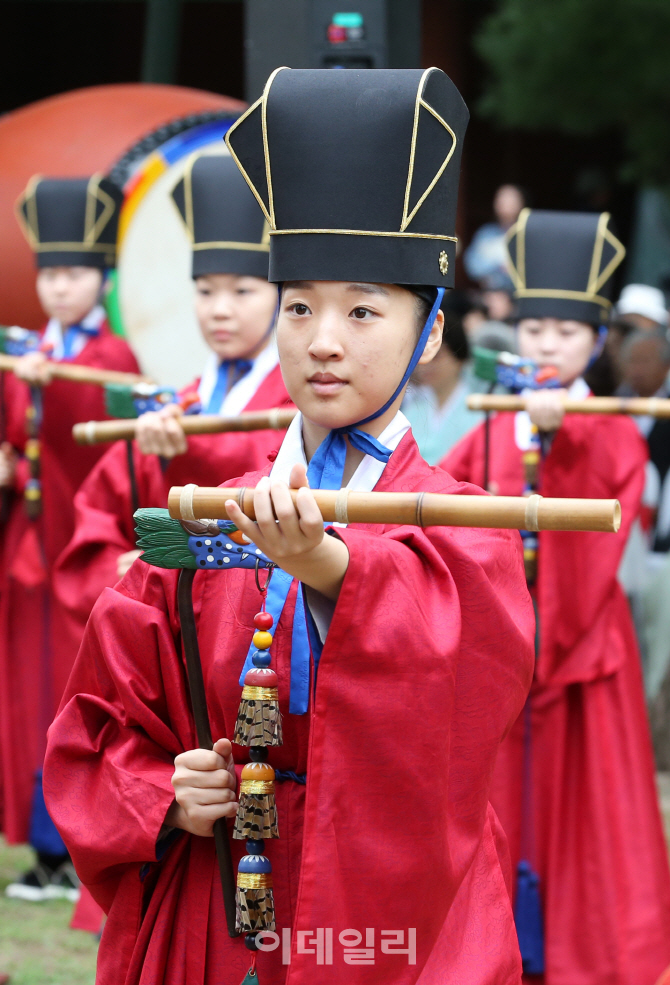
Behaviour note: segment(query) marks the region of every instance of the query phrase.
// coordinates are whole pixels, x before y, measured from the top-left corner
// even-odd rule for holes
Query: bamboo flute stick
[[[660,418],[670,418],[670,399],[652,398],[604,397],[592,397],[582,400],[563,399],[563,404],[567,413],[598,414],[623,414],[655,417]],[[524,396],[503,394],[471,394],[467,399],[467,405],[470,410],[497,411],[522,411],[526,409],[526,402]]]
[[[444,525],[466,527],[501,528],[528,530],[559,530],[617,532],[620,526],[621,510],[618,500],[544,498],[536,494],[526,497],[515,497],[389,492],[357,492],[344,490],[312,490],[325,522],[399,524],[409,524],[423,527]],[[253,504],[253,488],[232,488],[200,487],[193,484],[169,489],[168,512],[173,519],[226,518],[225,500],[235,500],[248,517],[255,519]],[[296,489],[290,492],[295,502]]]
[[[68,380],[74,382],[102,385],[110,383],[123,384],[131,386],[140,383],[146,383],[151,382],[150,378],[143,375],[110,370],[73,363],[61,362],[49,362],[50,372],[53,378]],[[0,371],[14,371],[21,357],[7,355],[0,353]]]
[[[217,415],[185,415],[179,418],[180,425],[186,435],[252,431],[265,429],[286,430],[297,413],[296,409],[286,408],[274,408],[264,411],[244,412],[235,417],[224,417]],[[134,439],[138,419],[120,419],[118,420],[82,422],[74,425],[72,433],[75,442],[83,445]]]

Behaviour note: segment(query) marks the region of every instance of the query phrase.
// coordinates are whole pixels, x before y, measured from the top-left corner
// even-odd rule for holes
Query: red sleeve
[[[120,555],[135,548],[135,535],[132,517],[133,507],[127,457],[126,442],[118,442],[110,447],[87,477],[74,498],[75,523],[73,536],[57,560],[54,575],[54,591],[60,602],[69,612],[82,632],[96,600],[105,587],[112,587],[118,581],[117,562]],[[133,456],[140,506],[165,506],[166,490],[159,461],[155,456],[142,456],[133,443]]]
[[[630,418],[567,415],[542,466],[541,491],[544,496],[619,499],[622,511],[622,524],[619,533],[545,532],[540,533],[538,592],[540,611],[541,652],[536,675],[541,681],[562,684],[588,680],[611,673],[621,665],[626,652],[612,636],[612,627],[618,620],[612,615],[617,606],[628,606],[617,580],[618,569],[632,524],[639,512],[645,477],[646,445]]]
[[[177,572],[162,572],[140,564],[117,590],[104,590],[86,630],[83,646],[55,723],[50,732],[44,771],[45,794],[51,814],[72,854],[77,871],[102,906],[108,910],[125,867],[155,860],[156,839],[175,794],[171,784],[174,756],[195,744],[188,718],[188,702],[176,644],[178,631],[166,595],[176,592]],[[142,639],[142,660],[137,660],[137,640]]]
[[[349,549],[350,561],[319,664],[305,822],[300,902],[295,927],[367,925],[370,886],[379,886],[379,906],[386,927],[407,926],[407,899],[412,899],[412,924],[421,928],[417,967],[421,968],[438,939],[463,880],[481,848],[487,818],[489,785],[499,745],[522,709],[532,676],[534,619],[523,573],[518,538],[508,531],[490,531],[396,528],[382,534],[353,527],[336,530]],[[432,832],[418,852],[403,809],[389,810],[390,798],[397,805],[412,804],[414,813],[423,811]],[[324,898],[332,858],[336,858],[340,880]],[[440,893],[417,892],[429,873]],[[495,877],[492,867],[486,881],[493,898]],[[373,981],[401,980],[378,972]],[[378,832],[373,846],[369,830]]]

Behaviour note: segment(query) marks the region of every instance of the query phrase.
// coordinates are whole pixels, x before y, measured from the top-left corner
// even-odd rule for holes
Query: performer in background
[[[76,881],[66,850],[43,805],[40,774],[48,730],[73,665],[74,653],[53,590],[53,569],[56,558],[72,534],[74,493],[102,453],[102,448],[77,446],[71,437],[74,423],[106,414],[102,387],[50,378],[50,361],[66,360],[77,364],[138,373],[137,361],[125,341],[112,333],[101,302],[106,270],[115,265],[117,223],[122,194],[112,183],[98,175],[86,179],[31,179],[18,204],[18,217],[37,259],[37,294],[49,320],[42,333],[40,350],[24,355],[16,375],[4,373],[4,442],[0,456],[0,476],[10,499],[4,530],[0,599],[0,753],[2,784],[2,830],[9,843],[30,842],[39,854],[36,867],[7,889],[7,894],[33,900],[60,895],[76,897]]]
[[[506,843],[488,800],[489,781],[500,742],[523,706],[532,673],[533,614],[522,570],[520,538],[510,531],[359,525],[325,527],[309,487],[478,493],[422,461],[400,404],[411,371],[434,356],[441,344],[443,290],[453,285],[457,185],[467,110],[452,82],[440,70],[284,71],[274,72],[261,99],[229,131],[228,144],[266,212],[271,228],[270,279],[283,285],[276,335],[286,387],[302,413],[291,426],[274,463],[230,482],[255,487],[256,524],[229,503],[228,514],[248,539],[252,568],[221,538],[228,566],[194,572],[193,595],[215,751],[198,749],[184,679],[176,598],[177,574],[137,561],[120,584],[103,592],[91,616],[70,685],[51,731],[45,778],[48,803],[84,880],[109,914],[101,944],[97,983],[237,985],[241,982],[339,983],[517,985],[520,963],[506,877]],[[228,937],[212,835],[214,820],[237,816],[231,852],[239,866],[237,898],[243,940]],[[251,807],[248,776],[263,776],[259,814]],[[276,562],[264,605],[265,564]],[[262,715],[264,745],[253,742],[258,715]],[[251,680],[275,680],[273,687],[251,687]],[[260,701],[240,689],[240,674]],[[300,489],[294,508],[288,486]]]
[[[243,411],[261,410],[290,404],[279,366],[273,330],[277,301],[277,287],[268,283],[269,234],[266,219],[231,157],[195,154],[172,194],[193,246],[192,261],[196,313],[202,333],[212,353],[201,377],[180,394],[183,403],[195,399],[205,413],[234,416]],[[141,552],[135,549],[134,511],[139,507],[165,507],[170,486],[193,482],[203,485],[218,485],[228,476],[264,466],[268,455],[278,448],[283,437],[274,431],[185,436],[178,422],[183,407],[175,403],[160,411],[143,414],[138,421],[137,439],[132,448],[135,494],[129,471],[125,441],[111,447],[92,471],[75,497],[75,530],[57,563],[54,588],[70,619],[71,630],[78,645],[93,606],[103,588],[117,583]]]
[[[588,397],[582,376],[603,345],[610,302],[610,279],[625,252],[609,227],[609,215],[525,211],[508,236],[519,311],[518,338],[520,355],[557,370],[562,388],[528,393],[526,413],[496,415],[491,422],[489,475],[498,493],[510,496],[537,490],[545,496],[618,498],[623,510],[619,536],[549,532],[524,536],[527,574],[539,618],[535,677],[528,703],[498,755],[492,799],[507,834],[518,873],[515,909],[525,972],[544,976],[545,985],[652,985],[670,960],[670,877],[657,799],[638,651],[629,608],[616,576],[629,530],[639,511],[645,476],[646,449],[632,418],[563,413],[561,396]],[[454,448],[441,465],[459,480],[483,482],[485,439],[482,426]],[[544,949],[542,943],[540,901],[544,916]]]

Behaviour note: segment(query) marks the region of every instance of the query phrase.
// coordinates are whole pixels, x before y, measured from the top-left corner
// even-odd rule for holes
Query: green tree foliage
[[[614,128],[621,131],[627,154],[626,178],[670,186],[670,0],[499,0],[497,8],[484,22],[474,42],[491,73],[479,108],[503,125],[533,130],[554,128],[569,134],[591,134]]]

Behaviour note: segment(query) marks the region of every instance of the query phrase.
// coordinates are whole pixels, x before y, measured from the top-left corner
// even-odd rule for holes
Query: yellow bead
[[[256,648],[262,650],[267,649],[271,646],[273,638],[269,632],[259,630],[254,633],[253,639],[253,643]]]
[[[40,455],[40,442],[36,439],[27,439],[25,447],[25,455],[28,460],[35,461],[39,459]]]

